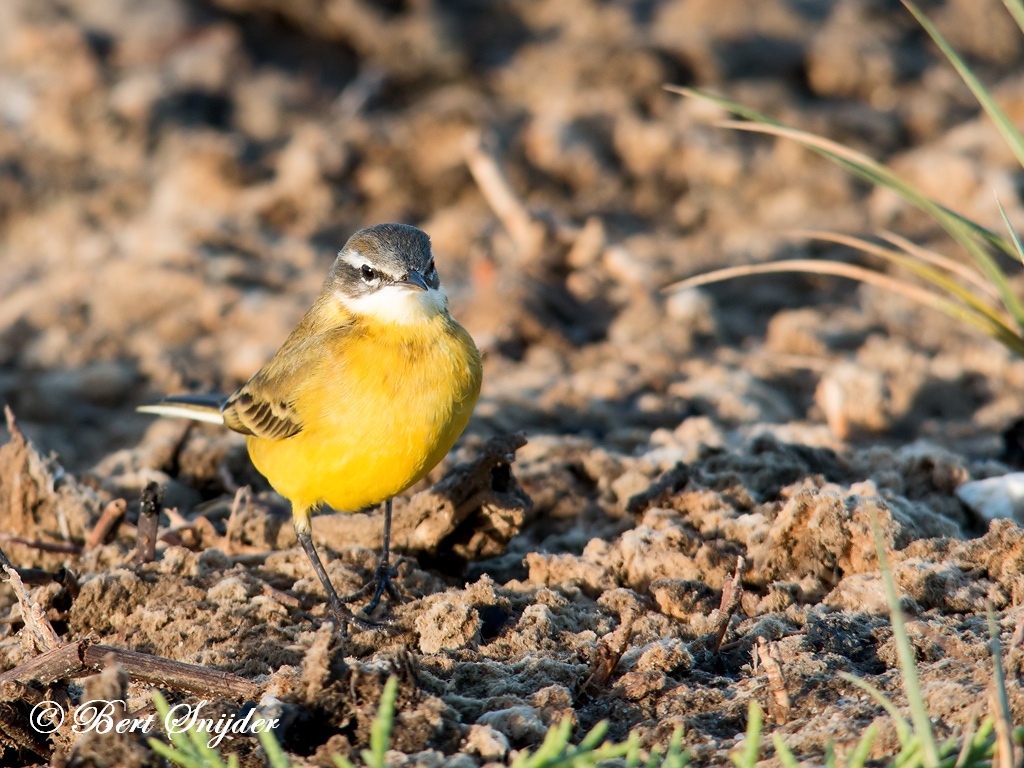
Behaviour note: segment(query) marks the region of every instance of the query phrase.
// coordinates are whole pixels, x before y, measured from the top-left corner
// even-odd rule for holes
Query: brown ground
[[[1003,474],[1023,459],[1018,442],[1000,436],[1024,411],[1024,362],[943,317],[849,283],[787,275],[664,297],[662,286],[713,266],[811,254],[862,258],[788,237],[793,228],[895,229],[927,243],[942,241],[921,217],[794,146],[711,127],[715,111],[662,90],[664,82],[716,88],[762,111],[870,151],[961,212],[1000,227],[993,190],[1020,226],[1019,167],[899,4],[860,0],[409,1],[324,0],[4,0],[0,11],[0,393],[39,453],[15,438],[0,453],[1,546],[17,567],[70,568],[81,591],[55,582],[29,588],[65,642],[85,639],[234,673],[254,682],[287,724],[277,733],[299,766],[362,748],[388,670],[401,676],[394,764],[473,766],[505,761],[566,715],[583,731],[606,717],[616,740],[636,729],[644,747],[664,746],[677,725],[700,762],[722,764],[744,730],[750,701],[769,707],[772,686],[751,651],[770,640],[794,705],[787,721],[768,719],[799,756],[819,763],[829,739],[843,752],[872,721],[881,726],[874,756],[892,754],[897,740],[891,719],[838,672],[860,674],[904,704],[869,523],[876,512],[889,545],[932,715],[941,737],[956,732],[973,716],[989,682],[984,601],[995,605],[1006,641],[1024,617],[1024,530],[1011,520],[984,524],[952,495],[961,481]],[[437,490],[396,503],[407,561],[389,631],[354,630],[343,649],[332,636],[320,586],[291,534],[286,506],[253,471],[238,435],[140,416],[133,407],[171,391],[231,391],[271,356],[314,297],[336,250],[358,226],[388,220],[415,222],[431,234],[455,311],[486,352],[484,394],[466,436],[445,466],[486,456],[489,437],[526,432],[510,476],[499,459],[469,469]],[[119,697],[125,682],[111,669],[86,684],[0,689],[1,764],[154,765],[136,737],[76,737],[67,725],[49,740],[24,730],[31,697]],[[949,0],[925,8],[1017,117],[1024,114],[1021,38],[996,0]],[[336,586],[352,591],[373,571],[378,519],[322,517],[315,529]],[[153,480],[166,488],[157,561],[132,565],[139,492]],[[6,670],[36,657],[11,588],[3,587],[0,665]],[[78,554],[47,551],[12,539],[83,546],[105,505],[124,497],[128,515],[113,540]],[[533,218],[499,210],[485,173],[495,162]],[[731,620],[720,611],[722,593],[742,556],[742,596]],[[1011,655],[1011,707],[1024,720],[1021,657]],[[147,708],[153,685],[129,684],[128,710]],[[246,766],[263,764],[254,739],[231,741]]]

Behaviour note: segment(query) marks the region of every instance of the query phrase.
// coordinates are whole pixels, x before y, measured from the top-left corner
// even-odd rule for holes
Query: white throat
[[[443,287],[421,291],[398,285],[386,285],[367,295],[355,298],[336,293],[338,300],[352,313],[383,322],[402,324],[415,324],[425,322],[448,310],[447,295]]]

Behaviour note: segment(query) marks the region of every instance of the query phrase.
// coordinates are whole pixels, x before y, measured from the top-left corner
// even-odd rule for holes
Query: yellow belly
[[[481,381],[481,359],[469,335],[448,316],[440,316],[414,329],[391,325],[374,329],[362,327],[347,336],[341,349],[326,349],[295,393],[294,407],[304,426],[298,434],[282,440],[248,437],[248,450],[256,467],[279,493],[291,501],[296,515],[324,503],[339,511],[356,511],[391,498],[424,477],[445,456],[465,428],[477,400]]]

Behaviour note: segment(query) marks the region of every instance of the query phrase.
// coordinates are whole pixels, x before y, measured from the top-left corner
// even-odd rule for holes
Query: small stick
[[[770,689],[773,695],[773,706],[769,707],[770,712],[777,723],[782,724],[786,723],[791,712],[791,702],[782,666],[782,662],[777,643],[770,643],[763,637],[758,637],[758,642],[756,648],[756,654],[763,666],[768,679]]]
[[[47,542],[29,539],[16,535],[0,532],[0,541],[7,543],[12,543],[21,545],[47,552],[56,553],[78,555],[82,554],[83,550],[81,546],[70,544]]]
[[[0,674],[0,685],[13,682],[26,685],[34,681],[42,685],[49,685],[59,680],[81,674],[83,670],[82,658],[83,648],[90,643],[86,638],[75,642],[66,644],[35,657],[29,661]]]
[[[134,681],[197,693],[236,699],[256,699],[260,694],[260,687],[246,679],[230,673],[205,667],[167,659],[140,652],[116,648],[104,645],[90,645],[84,649],[82,658],[85,667],[92,671],[103,669],[109,653],[120,664]]]
[[[45,651],[49,651],[60,647],[62,642],[43,612],[37,604],[32,601],[17,570],[8,564],[6,555],[1,569],[6,573],[18,600],[23,620],[34,641],[36,648]]]
[[[124,520],[127,508],[127,502],[123,499],[114,499],[105,507],[90,534],[83,548],[88,551],[96,548],[102,544],[109,543],[113,538],[117,529]]]
[[[737,564],[733,578],[724,585],[719,610],[719,621],[716,633],[716,638],[711,649],[717,653],[721,647],[733,614],[739,605],[743,592],[741,582],[741,575],[745,562],[742,556],[737,559]]]
[[[38,568],[15,568],[24,584],[36,586],[50,583],[58,579],[57,574]]]
[[[230,673],[167,659],[140,652],[93,644],[86,638],[42,654],[23,664],[0,674],[0,686],[10,682],[24,684],[34,681],[46,686],[63,678],[86,676],[104,668],[108,655],[125,669],[133,681],[182,690],[197,694],[236,699],[256,699],[260,694],[260,687],[246,679]]]
[[[155,558],[155,552],[159,515],[162,505],[162,490],[156,482],[150,482],[142,492],[137,530],[137,543],[135,557],[135,564],[142,564],[152,562]]]
[[[516,195],[504,174],[496,157],[487,147],[484,139],[478,131],[467,140],[465,150],[466,162],[472,175],[485,199],[511,236],[520,252],[520,258],[525,263],[532,261],[541,250],[546,232],[544,225],[536,221]]]
[[[226,526],[224,537],[224,553],[229,556],[236,554],[235,539],[238,535],[240,526],[238,515],[244,501],[244,510],[250,513],[252,496],[250,487],[246,485],[236,491]]]

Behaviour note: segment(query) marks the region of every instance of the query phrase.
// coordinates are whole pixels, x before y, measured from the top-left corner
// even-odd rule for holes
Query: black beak
[[[397,284],[419,291],[427,291],[429,287],[424,276],[418,270],[410,270],[407,274],[404,279],[397,281]]]

